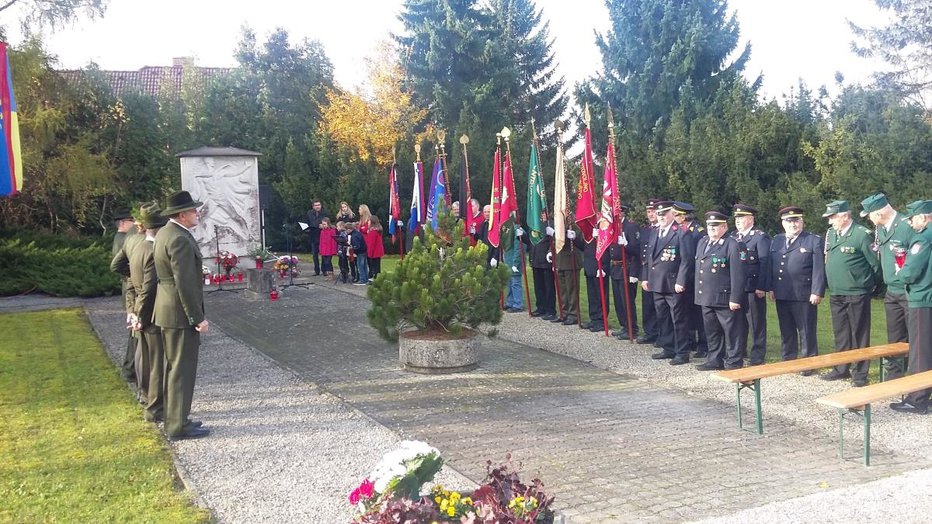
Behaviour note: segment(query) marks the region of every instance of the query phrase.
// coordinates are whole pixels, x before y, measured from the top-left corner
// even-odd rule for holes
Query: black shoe
[[[693,357],[698,358],[703,358],[707,357],[708,353],[709,352],[697,351],[693,353]]]
[[[826,374],[820,376],[820,379],[827,381],[833,381],[837,380],[850,378],[850,373],[846,372],[844,373],[839,373],[836,369]]]
[[[611,334],[613,336],[620,339],[625,339],[629,338],[629,335],[626,329],[620,329],[620,330],[612,331]]]
[[[857,388],[862,387],[868,386],[868,382],[865,378],[864,380],[853,380],[852,382],[852,386]]]
[[[524,311],[523,308],[511,307],[507,308],[506,307],[506,312],[515,313],[519,313]]]
[[[589,330],[592,332],[601,332],[604,330],[604,326],[601,324],[594,324],[590,326]]]
[[[553,321],[559,318],[554,315],[555,314],[547,313],[549,314],[542,315],[540,318],[545,321]]]
[[[578,323],[577,318],[568,316],[562,323],[564,325],[574,325]]]
[[[741,365],[736,365],[738,366],[725,366],[725,368],[723,369],[728,370],[741,369],[745,366]]]
[[[193,439],[196,439],[208,436],[210,434],[210,430],[206,428],[202,427],[193,427],[193,423],[191,428],[185,432],[179,435],[173,436],[168,436],[169,440],[173,441]]]
[[[565,317],[555,317],[549,321],[556,323],[562,323],[565,321]]]
[[[703,363],[695,366],[695,368],[699,371],[723,370],[724,368],[723,366],[719,366],[707,363]]]
[[[816,372],[813,370],[807,370],[800,372],[799,375],[802,376],[806,377],[814,375]]]
[[[634,341],[638,344],[652,344],[654,343],[656,339],[651,338],[644,336],[640,337],[639,337]]]
[[[662,351],[661,352],[655,353],[651,355],[651,358],[657,360],[668,359],[672,359],[676,356],[673,354]]]
[[[537,317],[542,316],[542,313],[537,310],[535,310],[530,313],[531,318],[532,317]]]
[[[670,365],[674,366],[687,364],[689,363],[689,359],[687,358],[675,357],[674,358],[670,360]]]
[[[928,413],[928,408],[915,406],[911,404],[907,401],[903,400],[904,401],[891,403],[889,406],[892,410],[900,412],[908,413],[923,414],[923,415]]]
[[[747,365],[752,366],[762,365],[766,362],[760,361],[762,362],[749,362],[749,364]]]

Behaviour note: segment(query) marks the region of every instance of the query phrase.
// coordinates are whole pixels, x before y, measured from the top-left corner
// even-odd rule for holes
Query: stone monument
[[[258,158],[260,153],[229,147],[204,147],[177,154],[181,165],[182,188],[190,193],[194,199],[205,204],[198,209],[199,223],[193,231],[206,264],[216,257],[218,250],[227,251],[242,257],[252,248],[262,244],[262,238],[258,175]]]

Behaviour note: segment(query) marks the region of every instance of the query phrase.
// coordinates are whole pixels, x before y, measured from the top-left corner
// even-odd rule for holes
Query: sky
[[[61,69],[80,68],[93,61],[106,70],[136,70],[143,66],[171,65],[173,57],[193,56],[200,66],[231,66],[236,63],[232,56],[244,23],[255,29],[260,42],[276,27],[285,27],[294,43],[306,38],[320,40],[334,65],[336,81],[346,88],[362,85],[365,80],[364,58],[372,56],[377,44],[402,29],[397,17],[403,0],[265,0],[257,4],[254,0],[163,0],[144,2],[137,0],[109,0],[109,8],[101,20],[82,20],[45,38],[49,50],[58,57]],[[745,73],[749,79],[765,74],[761,94],[764,99],[779,98],[796,86],[801,77],[812,90],[824,84],[835,93],[835,71],[843,73],[846,83],[866,82],[877,66],[850,53],[851,34],[846,19],[865,26],[880,23],[885,19],[871,0],[730,0],[729,7],[736,12],[743,42],[751,41],[753,52]],[[550,26],[559,73],[567,79],[569,87],[598,71],[601,59],[594,41],[595,32],[605,33],[609,26],[604,0],[536,0]],[[10,40],[15,46],[23,37],[15,30],[17,13],[4,12],[0,22],[10,27]]]

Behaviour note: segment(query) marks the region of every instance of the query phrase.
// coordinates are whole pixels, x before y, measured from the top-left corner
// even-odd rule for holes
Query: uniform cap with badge
[[[716,211],[709,211],[705,213],[705,221],[707,225],[711,226],[726,223],[729,217],[723,213]]]
[[[674,201],[673,204],[673,209],[675,213],[683,215],[694,212],[696,208],[691,204],[686,202]]]
[[[652,210],[656,210],[656,206],[659,201],[660,203],[660,199],[652,198],[647,201],[645,208],[645,209],[649,210],[654,209]]]
[[[842,200],[836,200],[827,204],[825,213],[821,214],[823,218],[827,218],[837,214],[850,211],[850,206],[848,201]]]
[[[733,214],[735,217],[742,216],[754,216],[758,213],[757,209],[749,205],[741,203],[737,203],[733,205]]]
[[[862,210],[860,213],[860,217],[866,217],[872,212],[878,211],[889,205],[889,201],[884,193],[880,192],[865,198],[861,203]]]
[[[658,200],[655,204],[655,209],[657,213],[663,213],[670,210],[674,208],[674,202],[669,200]]]
[[[785,206],[778,211],[778,214],[781,220],[790,220],[802,218],[804,215],[803,211],[800,207],[794,206]]]
[[[928,214],[932,213],[932,200],[917,200],[906,206],[905,217],[908,219],[921,214]]]

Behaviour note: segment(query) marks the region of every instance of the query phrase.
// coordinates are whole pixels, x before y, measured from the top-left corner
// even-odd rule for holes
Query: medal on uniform
[[[802,253],[806,253],[807,251],[807,249],[805,248],[800,248],[800,252]]]

